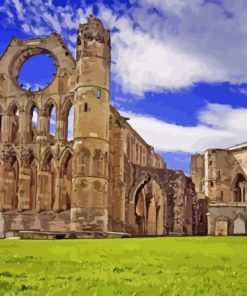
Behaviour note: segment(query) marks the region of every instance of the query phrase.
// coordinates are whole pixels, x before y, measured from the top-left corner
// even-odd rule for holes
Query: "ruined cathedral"
[[[27,235],[33,237],[41,235],[67,237],[106,237],[116,234],[127,234],[132,236],[182,234],[205,234],[206,216],[204,199],[198,199],[191,179],[178,170],[169,170],[161,157],[154,150],[128,123],[128,118],[122,117],[110,103],[109,85],[110,81],[111,48],[110,33],[97,18],[90,16],[86,24],[79,25],[76,47],[76,59],[72,55],[62,39],[56,32],[46,37],[23,40],[13,38],[0,58],[0,237]],[[27,90],[18,82],[19,71],[26,60],[37,54],[49,54],[55,61],[56,71],[53,81],[43,89]],[[73,139],[68,138],[68,114],[74,107]],[[49,129],[52,109],[56,111],[55,134],[50,134]],[[37,114],[37,125],[33,121],[33,115]]]

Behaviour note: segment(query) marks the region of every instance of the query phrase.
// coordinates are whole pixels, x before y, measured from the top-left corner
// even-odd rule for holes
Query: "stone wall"
[[[207,220],[208,218],[208,235],[245,235],[246,233],[247,211],[247,207],[246,203],[218,203],[213,204],[211,203],[208,207]]]

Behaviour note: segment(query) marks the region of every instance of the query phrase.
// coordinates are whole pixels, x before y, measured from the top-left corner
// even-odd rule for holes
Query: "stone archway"
[[[246,200],[246,191],[247,187],[246,178],[242,175],[244,174],[239,173],[236,177],[233,183],[233,187],[234,199],[235,202],[245,202]]]
[[[138,235],[153,235],[151,236],[160,235],[164,235],[164,222],[165,204],[166,200],[164,191],[158,182],[149,175],[142,183],[138,185],[137,189],[134,194],[135,216],[135,220],[137,232]]]

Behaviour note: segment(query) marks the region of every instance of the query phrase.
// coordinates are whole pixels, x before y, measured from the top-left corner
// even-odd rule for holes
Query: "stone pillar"
[[[2,116],[2,142],[6,143],[10,142],[11,136],[10,138],[11,134],[11,130],[10,121],[11,116],[6,113],[5,112]]]
[[[25,110],[22,108],[20,108],[19,113],[19,135],[20,143],[24,143],[25,142],[25,138],[26,124],[26,117]]]
[[[38,177],[39,183],[38,190],[37,211],[42,210],[48,209],[48,204],[47,197],[45,189],[46,188],[48,179],[47,172],[43,170],[40,170],[38,173]]]
[[[53,206],[53,210],[58,210],[62,209],[62,204],[63,186],[63,177],[61,173],[61,168],[59,167],[57,167],[57,170],[55,186],[55,201]]]
[[[48,129],[48,115],[46,111],[44,110],[39,110],[38,125],[37,136],[36,140],[40,142],[45,142],[47,141]]]
[[[30,176],[31,172],[30,168],[26,165],[22,164],[20,167],[19,176],[19,198],[18,209],[21,210],[29,210],[30,208]]]

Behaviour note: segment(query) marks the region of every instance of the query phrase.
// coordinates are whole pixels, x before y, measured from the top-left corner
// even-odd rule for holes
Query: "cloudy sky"
[[[86,22],[86,17],[92,13],[101,18],[107,28],[111,29],[112,53],[111,102],[125,116],[130,117],[130,122],[143,137],[161,153],[170,168],[181,168],[189,175],[190,154],[214,147],[225,148],[247,140],[247,0],[171,0],[86,1],[38,0],[0,0],[0,54],[4,50],[11,37],[27,38],[37,36],[43,36],[55,31],[61,34],[72,53],[75,53],[76,35],[78,24]],[[23,72],[23,85],[41,85],[49,79],[47,72],[53,71],[52,64],[39,63],[39,72],[42,76],[39,81],[30,81],[30,68]],[[42,70],[41,64],[46,65]],[[38,77],[31,75],[33,79]]]

